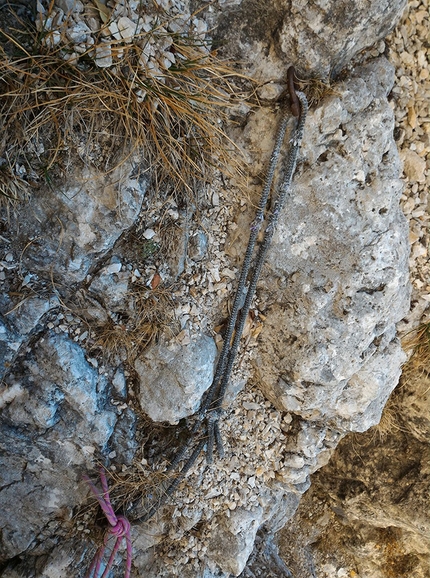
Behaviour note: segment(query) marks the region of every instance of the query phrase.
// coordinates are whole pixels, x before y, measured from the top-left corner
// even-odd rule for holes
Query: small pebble
[[[148,240],[152,239],[155,235],[155,231],[152,229],[146,229],[143,234],[143,237]]]

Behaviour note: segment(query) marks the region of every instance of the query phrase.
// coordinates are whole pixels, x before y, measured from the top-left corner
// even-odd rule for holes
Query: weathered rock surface
[[[274,484],[272,488],[261,495],[260,505],[251,509],[239,508],[231,512],[228,516],[224,515],[219,517],[215,522],[215,531],[209,543],[208,552],[209,565],[216,576],[217,568],[221,568],[226,576],[232,575],[237,576],[243,571],[254,547],[257,531],[267,523],[274,532],[284,525],[286,521],[292,517],[296,510],[299,502],[298,493],[285,493],[283,486]]]
[[[109,264],[100,270],[93,278],[89,286],[90,298],[93,297],[98,301],[103,303],[105,309],[111,312],[124,311],[127,307],[129,299],[129,284],[130,276],[129,272],[122,271],[122,265],[120,260],[116,257],[112,257]]]
[[[73,509],[88,493],[81,480],[81,475],[92,463],[95,455],[104,449],[112,433],[116,418],[115,412],[106,399],[109,384],[85,359],[82,349],[66,336],[48,333],[39,338],[25,358],[16,363],[13,369],[7,376],[1,392],[6,401],[3,408],[0,440],[2,455],[0,502],[2,537],[0,560],[4,561],[41,544],[57,532],[61,533],[61,517],[70,521]]]
[[[384,403],[396,383],[404,357],[395,336],[395,324],[408,309],[407,228],[398,207],[400,165],[392,136],[394,118],[386,97],[393,83],[392,69],[384,58],[354,71],[310,114],[297,177],[260,286],[258,307],[265,315],[257,357],[260,389],[246,397],[226,415],[223,427],[227,457],[210,470],[201,460],[180,487],[175,499],[150,524],[133,526],[135,576],[209,578],[242,573],[261,526],[274,533],[293,515],[302,495],[310,486],[310,475],[325,464],[347,430],[363,431],[378,420]],[[4,576],[41,578],[74,575],[87,563],[82,539],[60,542],[63,518],[70,520],[73,510],[84,503],[88,490],[80,481],[84,471],[92,470],[99,454],[107,464],[109,455],[124,467],[132,463],[137,446],[139,420],[131,407],[123,370],[89,364],[82,347],[67,336],[46,331],[44,317],[58,302],[43,297],[26,312],[24,307],[5,319],[0,334],[5,353],[5,384],[0,397],[3,408],[0,443],[4,452],[0,496],[0,518],[3,531],[0,560],[5,562]],[[107,312],[123,311],[135,267],[124,275],[122,259],[100,262],[124,230],[135,224],[147,186],[136,167],[130,167],[131,176],[123,181],[117,173],[106,182],[102,176],[80,168],[62,192],[47,191],[28,205],[12,225],[24,272],[55,281],[64,291],[85,280],[94,306],[93,319],[107,318]],[[350,0],[258,4],[246,1],[223,3],[220,30],[260,80],[278,80],[280,84],[265,88],[269,99],[281,93],[286,62],[295,61],[310,73],[336,71],[389,30],[404,1],[358,5]],[[202,335],[187,345],[159,343],[150,347],[136,361],[140,407],[153,421],[175,423],[194,412],[212,379],[217,350],[212,338]],[[251,116],[239,139],[249,153],[255,175],[262,167],[277,125],[274,111],[263,109]],[[189,315],[201,281],[210,267],[213,284],[206,293],[208,310],[214,304],[210,292],[230,297],[215,265],[202,262],[215,236],[210,232],[189,240],[188,256],[202,267],[195,281],[183,325],[191,326]],[[185,269],[188,233],[183,226],[167,266],[174,278]],[[348,502],[353,517],[363,516],[372,524],[380,513],[367,510],[359,499],[361,484]],[[399,506],[385,502],[387,526],[399,523]],[[250,226],[244,211],[236,223],[237,235],[245,240]],[[416,430],[425,437],[426,419],[416,414]],[[224,227],[220,195],[216,191],[219,225]],[[412,519],[404,517],[403,529],[411,531]],[[109,403],[112,395],[122,400],[115,408]],[[420,518],[420,535],[428,522]],[[410,474],[423,468],[414,462]],[[363,484],[371,486],[371,473]],[[421,488],[415,490],[422,504]],[[343,14],[346,26],[338,25]]]
[[[167,344],[158,344],[151,347],[144,352],[135,363],[135,368],[139,376],[140,384],[140,405],[147,415],[154,421],[159,422],[166,421],[173,424],[197,411],[203,394],[211,385],[214,373],[214,365],[217,352],[214,340],[208,336],[202,335],[188,345],[183,346],[174,342]]]
[[[0,375],[3,376],[5,372],[9,367],[16,355],[23,340],[21,336],[16,332],[14,328],[2,314],[0,317]]]
[[[402,11],[406,5],[406,0],[384,0],[377,2],[358,3],[353,0],[342,0],[334,3],[318,0],[311,2],[300,0],[292,0],[290,11],[284,18],[279,36],[280,48],[285,56],[306,70],[318,70],[326,74],[331,73],[335,75],[360,51],[373,45],[379,40],[384,38],[394,27]]]
[[[262,289],[269,305],[258,356],[264,371],[263,390],[275,404],[306,419],[333,420],[341,427],[362,431],[378,422],[384,404],[398,380],[405,357],[395,337],[395,325],[409,310],[409,294],[407,224],[398,204],[402,189],[399,159],[392,136],[394,118],[386,97],[392,86],[393,68],[384,58],[358,69],[324,104],[311,113],[302,152],[305,169],[297,178],[283,214],[268,258],[269,272]],[[278,284],[278,291],[266,291],[264,287]]]
[[[25,300],[15,309],[6,295],[3,295],[0,299],[2,309],[7,314],[3,316],[0,312],[0,380],[10,368],[10,367],[17,355],[21,346],[30,338],[32,333],[37,327],[39,323],[47,312],[59,305],[57,297],[44,298],[33,296]]]
[[[223,517],[219,525],[219,529],[209,545],[208,554],[209,558],[225,571],[230,573],[236,576],[241,573],[253,549],[256,534],[262,523],[262,508],[259,508],[255,511],[251,512],[244,509],[235,510],[228,519]]]
[[[423,392],[429,388],[429,377],[421,376],[403,384],[390,401],[380,427],[374,428],[360,437],[346,438],[339,445],[330,463],[313,476],[311,488],[302,501],[296,515],[280,534],[279,541],[283,555],[295,577],[306,578],[314,571],[316,575],[326,578],[336,575],[348,575],[351,569],[365,578],[384,578],[389,573],[400,578],[411,576],[423,578],[429,573],[430,533],[430,519],[428,510],[429,456],[428,437],[430,433],[428,419],[428,400]],[[402,410],[405,397],[414,406],[413,417]]]
[[[208,246],[208,240],[207,236],[203,231],[199,230],[190,238],[189,243],[188,252],[188,256],[195,261],[202,261],[205,257],[207,252]]]
[[[284,81],[286,63],[294,63],[298,69],[310,73],[317,73],[324,76],[331,74],[335,76],[359,52],[375,44],[377,40],[382,39],[392,30],[406,4],[406,0],[385,1],[357,3],[352,0],[339,0],[335,2],[328,2],[324,0],[298,0],[275,2],[268,0],[256,3],[252,0],[243,0],[242,2],[228,3],[220,18],[218,36],[228,39],[227,48],[251,69],[253,74],[263,81]]]
[[[66,286],[83,280],[96,259],[104,255],[113,245],[120,235],[132,225],[138,216],[147,187],[146,177],[141,174],[137,158],[134,162],[125,163],[107,175],[86,167],[76,168],[69,180],[61,189],[46,188],[43,194],[37,195],[30,204],[20,211],[19,220],[11,224],[17,231],[18,248],[22,250],[22,265],[33,273],[48,279],[53,275]]]

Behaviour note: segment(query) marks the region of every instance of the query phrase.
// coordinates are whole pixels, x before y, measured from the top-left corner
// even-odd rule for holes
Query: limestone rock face
[[[6,578],[40,578],[78,575],[90,559],[86,537],[69,538],[63,526],[88,499],[82,473],[93,472],[98,460],[142,480],[157,463],[157,445],[142,448],[147,426],[142,411],[153,421],[174,424],[195,412],[212,381],[217,352],[214,339],[204,333],[209,327],[220,341],[225,317],[250,226],[246,203],[237,203],[234,223],[227,222],[231,206],[219,182],[210,183],[213,205],[210,219],[202,219],[191,236],[187,219],[181,218],[163,264],[156,252],[162,222],[138,220],[147,187],[135,158],[107,177],[82,166],[71,173],[65,186],[33,197],[7,229],[10,240],[0,237],[2,271],[12,271],[0,301],[1,453],[0,483],[1,571]],[[296,177],[257,291],[256,310],[251,313],[235,379],[243,385],[251,356],[259,379],[243,389],[232,387],[221,429],[227,457],[209,469],[202,459],[187,474],[174,497],[147,525],[133,524],[135,575],[151,578],[217,578],[242,573],[261,527],[273,533],[294,515],[302,495],[310,487],[310,475],[325,465],[347,431],[363,431],[378,421],[387,398],[397,382],[404,357],[394,327],[409,309],[407,225],[398,207],[401,192],[400,163],[393,138],[393,114],[387,96],[393,84],[393,68],[381,57],[362,67],[344,71],[344,81],[309,114]],[[293,62],[308,74],[338,72],[358,52],[386,35],[406,0],[355,3],[351,0],[274,1],[226,0],[205,15],[209,24],[219,21],[218,36],[260,81],[276,81],[262,87],[263,100],[274,100],[283,93],[286,64]],[[96,360],[87,344],[95,325],[113,327],[119,341],[132,313],[134,288],[153,294],[169,276],[177,284],[170,292],[187,339],[159,339],[123,369],[124,359],[109,360],[102,350]],[[412,488],[414,472],[424,472],[422,463],[410,463],[410,472],[395,471],[405,481],[405,494],[392,492],[384,517],[360,500],[371,486],[372,472],[362,484],[333,488],[352,518],[399,527],[400,505],[424,504],[421,486]],[[247,153],[252,177],[264,171],[277,125],[276,111],[266,106],[254,112],[245,104],[244,122],[231,129]],[[62,325],[64,297],[85,294],[86,323],[77,327],[75,318]],[[412,403],[406,405],[419,443],[427,439],[428,417]],[[132,248],[116,242],[125,230],[140,225],[155,237],[133,238]],[[401,529],[413,532],[419,550],[428,523],[422,515],[418,532],[408,514]],[[234,224],[240,250],[220,259],[220,252],[228,253],[227,230]],[[420,166],[411,154],[404,165],[420,182]]]
[[[284,526],[286,520],[290,519],[296,511],[299,501],[298,495],[294,493],[285,493],[281,485],[274,484],[272,488],[262,493],[260,497],[260,505],[252,507],[251,509],[239,508],[226,515],[219,516],[216,521],[214,533],[208,547],[209,566],[214,568],[214,575],[217,567],[222,569],[226,576],[238,576],[243,572],[253,548],[258,530],[268,522],[273,532]]]
[[[111,174],[105,175],[89,168],[76,168],[74,174],[60,190],[48,188],[20,213],[19,223],[25,223],[25,227],[15,223],[19,232],[18,241],[23,251],[22,261],[24,266],[42,277],[49,278],[53,275],[66,284],[79,282],[83,280],[96,259],[102,256],[111,248],[122,232],[128,229],[138,216],[147,187],[147,179],[141,176],[137,158],[135,164],[130,162],[115,169]]]
[[[242,509],[234,511],[229,518],[223,518],[221,524],[222,524],[216,536],[209,545],[209,557],[226,572],[229,572],[236,576],[242,572],[253,549],[256,534],[262,522],[262,507],[252,512]]]
[[[401,189],[399,159],[392,136],[393,114],[385,97],[392,85],[392,68],[383,58],[357,70],[325,104],[311,113],[302,152],[305,167],[296,180],[281,219],[268,259],[268,277],[261,285],[269,306],[258,357],[264,370],[263,385],[265,392],[274,403],[306,419],[331,419],[347,429],[366,429],[378,421],[384,403],[399,379],[401,363],[406,359],[395,337],[395,324],[408,312],[409,298],[407,223],[399,208]],[[264,287],[278,284],[278,291],[267,291]],[[271,368],[264,362],[270,358]]]
[[[188,345],[182,346],[177,343],[155,345],[144,352],[134,364],[140,380],[140,403],[143,410],[152,420],[158,422],[165,421],[176,424],[180,419],[192,414],[198,409],[203,394],[211,385],[214,373],[214,366],[217,350],[214,340],[207,336],[203,335]]]
[[[19,309],[11,311],[7,316],[0,315],[0,379],[4,376],[13,362],[20,348],[27,340],[45,314],[52,309],[58,306],[58,299],[54,296],[47,298],[41,298],[36,295],[24,301]],[[3,310],[13,309],[6,295],[5,294],[0,299]]]
[[[39,544],[57,530],[61,534],[60,511],[65,520],[69,519],[77,502],[83,499],[87,492],[80,478],[85,469],[91,466],[94,455],[105,447],[112,433],[116,418],[115,412],[106,399],[108,384],[86,360],[80,347],[65,336],[48,333],[39,338],[32,348],[32,352],[15,364],[14,369],[5,379],[2,394],[4,399],[0,440],[1,447],[0,502],[2,533],[0,560],[4,561],[18,555],[35,544],[36,538]]]
[[[256,3],[251,0],[244,0],[238,3],[228,3],[220,18],[218,35],[228,39],[227,49],[234,54],[251,69],[253,74],[265,81],[278,81],[285,78],[285,65],[292,62],[299,70],[334,76],[358,53],[386,36],[393,28],[406,4],[406,0],[383,0],[376,2],[369,1],[358,3],[353,0],[341,0],[334,2],[323,0],[298,0],[275,2],[268,0]]]
[[[285,56],[305,70],[319,70],[325,73],[337,73],[358,53],[383,38],[393,29],[399,15],[406,5],[406,0],[384,0],[376,2],[368,1],[359,4],[353,0],[343,0],[332,3],[321,0],[306,2],[302,0],[293,0],[290,5],[290,9],[284,16],[282,27],[279,36],[280,49]]]

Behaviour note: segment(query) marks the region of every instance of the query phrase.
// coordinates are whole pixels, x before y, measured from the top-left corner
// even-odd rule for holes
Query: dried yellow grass
[[[142,166],[151,168],[159,187],[164,185],[193,192],[195,181],[206,177],[208,169],[215,166],[229,172],[238,170],[240,162],[235,145],[227,138],[220,126],[236,90],[232,80],[235,74],[231,68],[219,61],[213,52],[203,53],[196,40],[172,34],[172,49],[181,56],[179,63],[165,70],[162,78],[145,74],[138,64],[141,48],[136,42],[121,47],[123,54],[120,64],[110,68],[100,68],[85,54],[72,63],[64,59],[64,54],[71,49],[65,41],[53,48],[35,31],[28,31],[26,45],[4,31],[0,31],[3,43],[0,47],[0,124],[3,136],[0,146],[0,158],[9,155],[8,167],[0,175],[0,192],[4,199],[20,200],[28,183],[21,183],[13,167],[22,162],[28,169],[48,179],[66,175],[68,167],[78,158],[106,173],[111,171],[137,151],[142,154]]]
[[[422,324],[414,331],[406,335],[402,342],[403,347],[410,355],[409,359],[403,367],[402,382],[406,383],[412,376],[421,376],[430,374],[430,322]]]
[[[123,472],[105,469],[108,482],[110,499],[117,514],[122,512],[126,513],[128,508],[131,504],[136,505],[142,511],[156,500],[162,498],[164,494],[163,490],[174,480],[175,473],[168,474],[155,471],[137,460]],[[65,523],[69,538],[81,534],[84,527],[96,543],[101,543],[106,529],[106,520],[100,510],[99,504],[95,497],[88,490],[88,501],[76,513],[72,520]],[[95,470],[93,481],[97,487],[101,487]],[[100,463],[100,467],[104,466]]]
[[[298,74],[298,82],[297,82],[299,89],[306,94],[308,100],[309,106],[315,106],[326,97],[329,96],[339,94],[339,91],[333,87],[328,79],[316,77],[307,78],[302,78]]]
[[[132,363],[136,358],[148,345],[156,340],[162,334],[174,333],[174,305],[171,297],[172,291],[171,287],[165,287],[161,285],[154,289],[138,288],[134,290],[131,296],[133,303],[132,309],[133,313],[129,318],[118,321],[109,318],[107,322],[101,325],[91,327],[95,335],[94,348],[100,350],[103,355],[108,358],[114,358],[118,357]]]

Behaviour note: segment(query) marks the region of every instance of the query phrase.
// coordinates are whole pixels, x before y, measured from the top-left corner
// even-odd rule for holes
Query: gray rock
[[[190,215],[186,212],[181,212],[178,220],[172,222],[160,232],[162,252],[170,273],[170,278],[172,282],[176,281],[178,277],[182,274],[185,268],[185,261],[187,254],[187,249],[189,237]]]
[[[123,371],[120,367],[115,372],[115,373],[112,379],[112,385],[114,389],[116,396],[122,399],[125,399],[127,395],[127,386],[125,376]]]
[[[104,304],[106,309],[111,312],[124,311],[127,307],[129,296],[129,285],[130,275],[128,271],[122,271],[119,263],[119,270],[117,271],[112,267],[108,266],[102,269],[94,278],[89,286],[90,295],[95,297]]]
[[[167,344],[157,344],[146,350],[135,362],[135,368],[138,374],[140,382],[140,404],[145,413],[154,421],[159,422],[166,421],[170,423],[176,423],[181,419],[194,413],[198,408],[203,394],[210,386],[213,380],[214,366],[217,350],[213,339],[205,335],[202,335],[186,346],[182,346],[174,342]]]
[[[198,230],[194,235],[190,237],[189,242],[188,251],[188,255],[192,260],[197,261],[201,261],[205,258],[208,248],[208,237],[204,231]]]
[[[227,576],[238,576],[243,570],[253,549],[257,531],[269,521],[271,530],[275,532],[284,526],[285,522],[293,516],[299,504],[299,493],[287,491],[284,485],[274,482],[271,488],[265,488],[259,497],[259,506],[255,506],[251,509],[239,508],[229,512],[218,515],[208,547],[208,577],[217,576],[220,569]]]
[[[8,318],[20,334],[25,336],[31,333],[46,313],[60,305],[58,298],[55,296],[48,298],[44,298],[36,296],[31,296],[24,300],[21,304],[8,314]]]
[[[327,74],[340,72],[351,59],[362,50],[375,44],[377,40],[384,38],[393,29],[406,5],[406,0],[380,0],[367,4],[361,4],[351,0],[340,0],[332,3],[325,0],[314,0],[310,2],[299,0],[293,0],[290,5],[290,11],[284,18],[279,37],[279,46],[287,58],[303,70],[318,70]]]
[[[231,56],[235,56],[245,63],[253,76],[264,82],[282,82],[285,86],[285,70],[287,64],[292,63],[302,72],[322,75],[337,74],[361,51],[375,44],[377,40],[382,39],[394,28],[406,4],[406,0],[379,0],[371,3],[360,4],[351,0],[338,0],[334,2],[323,0],[299,0],[275,2],[268,0],[256,3],[251,0],[245,0],[238,6],[228,6],[219,17],[217,33]]]
[[[384,402],[397,382],[404,356],[395,337],[395,325],[409,310],[409,293],[407,223],[399,208],[399,199],[402,189],[399,160],[392,135],[394,121],[392,111],[385,97],[392,85],[392,68],[385,59],[380,59],[356,71],[355,77],[345,83],[338,93],[310,114],[302,152],[303,161],[310,165],[296,180],[275,236],[268,260],[271,282],[266,281],[267,286],[273,285],[273,275],[278,277],[281,289],[276,293],[264,292],[269,305],[259,354],[261,367],[265,366],[263,390],[275,404],[308,419],[335,419],[346,428],[365,428],[377,422]],[[350,412],[345,407],[351,402]]]
[[[223,517],[216,534],[209,544],[208,551],[209,558],[213,561],[225,572],[238,576],[243,570],[252,551],[257,532],[262,522],[263,516],[263,509],[260,507],[251,512],[242,508],[232,511],[229,518]]]
[[[46,555],[40,556],[33,556],[27,555],[21,560],[14,560],[2,569],[2,578],[21,578],[24,576],[27,578],[61,578],[72,575],[83,576],[86,569],[82,562],[85,556],[88,555],[88,547],[79,541],[62,537],[60,546],[59,545]]]
[[[132,225],[138,216],[147,187],[146,177],[142,177],[134,165],[130,162],[122,165],[107,176],[87,167],[75,168],[73,176],[60,190],[47,188],[43,193],[33,198],[30,203],[20,213],[19,221],[13,223],[13,227],[17,229],[19,246],[23,250],[22,263],[26,269],[51,279],[52,274],[59,277],[64,285],[84,280],[95,259],[105,254],[113,245],[120,235]],[[20,226],[22,222],[26,224],[25,228]]]
[[[114,460],[115,464],[117,463],[131,465],[137,449],[138,445],[136,437],[136,428],[137,422],[135,413],[130,408],[126,408],[118,418],[112,435],[109,441],[109,448],[116,453]]]
[[[284,526],[286,521],[292,517],[296,511],[299,504],[299,493],[287,491],[284,485],[273,482],[273,487],[264,489],[259,497],[259,506],[255,506],[251,509],[240,508],[218,516],[207,551],[208,561],[208,568],[213,571],[208,576],[218,576],[219,569],[228,576],[232,575],[237,576],[243,571],[254,546],[255,537],[259,529],[269,522],[271,531],[275,532]]]
[[[79,346],[62,334],[49,333],[37,341],[32,350],[21,363],[16,363],[6,380],[6,392],[10,393],[2,412],[0,443],[3,457],[0,478],[0,523],[2,530],[2,542],[0,548],[0,560],[8,560],[35,545],[36,536],[39,543],[48,538],[61,526],[60,513],[67,519],[71,518],[73,508],[84,500],[87,490],[81,480],[82,473],[93,466],[93,456],[106,445],[112,433],[116,418],[115,414],[107,405],[106,397],[107,383],[86,360]]]
[[[382,412],[390,394],[398,382],[401,374],[401,366],[406,360],[406,355],[402,350],[398,341],[394,340],[384,349],[380,350],[366,362],[358,372],[352,376],[336,403],[336,413],[349,424],[349,428],[354,431],[365,431],[380,421]]]
[[[0,314],[0,377],[3,377],[10,368],[22,343],[23,338],[15,329],[6,317]]]
[[[6,373],[12,365],[13,361],[16,357],[22,344],[26,342],[28,338],[46,313],[59,305],[59,300],[55,297],[45,299],[40,297],[32,296],[23,301],[19,306],[14,308],[9,300],[1,304],[8,311],[6,316],[0,315],[0,378],[4,377]]]
[[[76,0],[57,0],[56,5],[60,8],[66,13],[67,13],[75,9],[76,11],[80,11],[78,7],[77,6]]]

